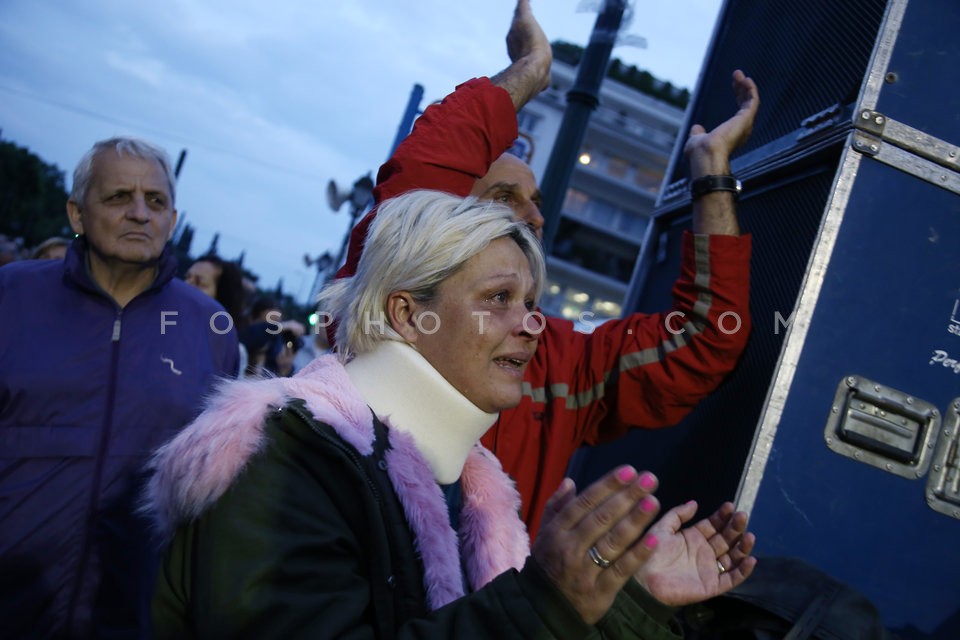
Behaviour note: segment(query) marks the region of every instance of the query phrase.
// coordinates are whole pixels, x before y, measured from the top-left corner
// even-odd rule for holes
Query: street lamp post
[[[326,279],[325,273],[330,269],[333,259],[329,252],[325,252],[317,257],[313,257],[308,254],[304,254],[304,263],[307,268],[316,267],[316,273],[309,295],[308,304],[312,305],[316,305],[316,297],[323,283]]]
[[[343,238],[339,252],[335,260],[331,265],[327,277],[328,282],[332,278],[343,262],[351,233],[359,217],[366,209],[372,199],[374,183],[369,172],[355,181],[350,192],[346,193],[341,193],[332,179],[328,184],[327,191],[328,204],[335,212],[339,210],[343,203],[349,200],[351,207],[351,218]]]
[[[549,256],[559,225],[562,207],[575,162],[586,131],[591,113],[599,103],[599,90],[607,69],[612,49],[628,4],[628,0],[605,0],[599,12],[588,44],[581,59],[574,84],[567,94],[567,106],[541,181],[541,189],[544,206],[541,211],[545,220],[542,241],[543,249]]]

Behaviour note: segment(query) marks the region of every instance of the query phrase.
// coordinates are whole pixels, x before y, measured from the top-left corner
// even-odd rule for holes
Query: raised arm
[[[437,189],[464,196],[470,193],[476,181],[487,173],[492,163],[513,144],[518,135],[516,113],[530,100],[549,85],[553,49],[532,13],[529,0],[518,0],[506,38],[507,50],[511,62],[506,68],[489,78],[472,79],[462,84],[442,101],[427,108],[408,137],[399,145],[393,156],[380,170],[374,194],[378,203],[413,189]]]
[[[749,138],[759,105],[759,94],[755,82],[740,70],[735,70],[732,83],[739,107],[733,116],[709,132],[700,124],[694,124],[684,148],[685,153],[690,163],[692,180],[707,175],[728,175],[730,171],[730,155]],[[701,234],[736,235],[740,233],[733,194],[725,191],[717,191],[702,196],[693,202],[693,232]]]
[[[507,49],[511,64],[504,70],[490,78],[494,85],[501,87],[507,91],[517,111],[549,85],[552,59],[552,51],[549,41],[532,13],[529,0],[518,0],[511,25],[506,38]]]

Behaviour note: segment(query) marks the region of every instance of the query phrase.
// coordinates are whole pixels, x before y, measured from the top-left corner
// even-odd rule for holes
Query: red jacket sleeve
[[[368,228],[376,214],[376,204],[415,189],[433,189],[466,197],[477,179],[485,175],[490,166],[517,139],[518,129],[515,108],[507,92],[486,78],[475,78],[460,85],[441,102],[429,106],[417,120],[411,133],[398,146],[392,157],[380,168],[374,193],[375,207],[352,229],[347,258],[335,277],[346,277],[354,274],[362,252]]]
[[[650,314],[637,313],[598,325],[591,335],[574,332],[569,323],[546,338],[550,348],[544,350],[555,361],[548,364],[548,380],[566,370],[570,378],[570,392],[577,395],[567,398],[565,404],[576,412],[576,437],[584,444],[597,444],[621,437],[630,427],[657,428],[677,424],[733,370],[747,342],[751,327],[749,312],[749,273],[750,237],[687,234],[684,239],[681,273],[673,288],[673,305],[668,311]]]

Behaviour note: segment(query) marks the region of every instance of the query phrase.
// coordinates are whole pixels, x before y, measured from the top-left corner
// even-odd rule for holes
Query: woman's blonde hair
[[[505,237],[513,239],[528,259],[535,284],[535,302],[539,300],[545,280],[545,263],[539,241],[525,224],[514,220],[514,212],[504,205],[471,197],[463,198],[436,191],[417,190],[383,202],[369,228],[361,259],[354,276],[337,280],[325,287],[319,296],[319,302],[337,324],[335,342],[340,359],[346,361],[354,354],[370,352],[382,340],[403,340],[389,325],[386,315],[386,304],[389,294],[398,291],[408,291],[419,303],[428,304],[434,299],[439,285],[495,240]]]

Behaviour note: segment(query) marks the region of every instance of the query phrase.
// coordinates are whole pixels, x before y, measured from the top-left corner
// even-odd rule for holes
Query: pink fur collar
[[[293,378],[272,378],[224,382],[201,415],[181,433],[157,451],[151,463],[153,473],[143,500],[164,540],[170,538],[178,525],[197,518],[223,495],[249,461],[264,445],[263,424],[269,412],[285,405],[291,398],[302,398],[316,420],[328,424],[363,456],[373,452],[374,432],[371,411],[350,382],[341,364],[332,356],[321,356]],[[468,457],[462,475],[463,502],[460,535],[469,584],[475,590],[509,568],[521,568],[529,551],[529,537],[519,516],[520,497],[509,477],[503,472],[498,460],[478,443]],[[425,570],[424,582],[430,608],[438,608],[463,594],[460,555],[457,536],[448,524],[446,504],[428,466],[408,434],[390,431],[391,450],[387,454],[388,472],[415,537]]]

